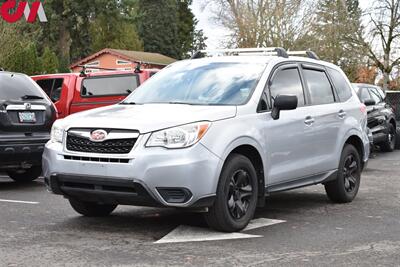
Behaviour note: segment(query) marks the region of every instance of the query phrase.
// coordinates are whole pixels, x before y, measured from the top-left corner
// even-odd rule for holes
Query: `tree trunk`
[[[70,63],[70,52],[72,40],[71,41],[71,36],[70,32],[68,28],[67,21],[65,21],[65,20],[61,22],[60,29],[60,35],[58,45],[59,52],[63,62],[69,65]],[[68,66],[63,66],[66,67]]]

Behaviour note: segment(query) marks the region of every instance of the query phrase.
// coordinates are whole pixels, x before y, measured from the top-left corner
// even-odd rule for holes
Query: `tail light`
[[[362,103],[360,107],[360,111],[365,115],[367,115],[367,110],[366,105]]]

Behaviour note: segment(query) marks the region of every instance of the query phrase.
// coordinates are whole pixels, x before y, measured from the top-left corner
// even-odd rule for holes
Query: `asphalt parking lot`
[[[361,188],[357,198],[352,204],[338,205],[328,202],[322,185],[275,195],[268,198],[266,207],[258,210],[252,227],[242,233],[221,235],[208,230],[199,214],[184,213],[176,210],[135,207],[120,207],[108,218],[85,218],[77,215],[63,198],[47,193],[41,180],[25,185],[19,185],[5,178],[0,178],[0,266],[52,266],[61,265],[86,266],[90,265],[103,266],[117,265],[156,266],[294,266],[400,266],[400,152],[376,154],[363,174]]]

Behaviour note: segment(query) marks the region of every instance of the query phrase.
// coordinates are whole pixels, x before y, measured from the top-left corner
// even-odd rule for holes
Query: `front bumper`
[[[195,207],[210,206],[215,195],[220,171],[222,167],[222,161],[201,144],[199,143],[192,147],[184,149],[146,148],[142,145],[138,144],[128,156],[118,159],[114,154],[110,157],[101,154],[83,155],[66,151],[61,143],[48,142],[43,155],[43,173],[49,188],[54,193],[89,201],[118,204],[156,206],[181,207]]]

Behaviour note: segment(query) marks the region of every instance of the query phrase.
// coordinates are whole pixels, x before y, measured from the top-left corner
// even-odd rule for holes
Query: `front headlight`
[[[212,123],[208,122],[199,122],[196,123],[180,126],[159,131],[152,133],[149,139],[146,144],[146,147],[154,147],[177,148],[185,148],[193,145],[199,141],[204,135]]]
[[[59,121],[56,121],[53,125],[51,131],[51,141],[53,142],[57,142],[62,143],[63,139],[64,129]]]

